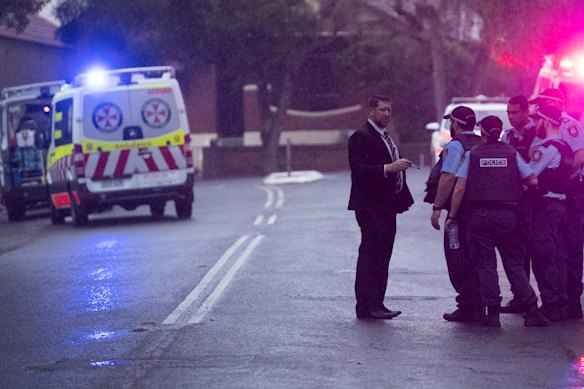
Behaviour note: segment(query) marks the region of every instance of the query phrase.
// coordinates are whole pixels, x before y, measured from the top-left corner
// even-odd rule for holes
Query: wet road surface
[[[265,186],[260,178],[203,181],[197,184],[193,219],[177,221],[170,203],[163,218],[153,220],[145,207],[130,212],[117,209],[92,217],[88,227],[52,226],[47,216],[30,216],[23,222],[9,224],[0,213],[0,290],[2,315],[0,321],[0,387],[79,388],[84,387],[147,388],[164,387],[226,388],[359,388],[375,386],[386,388],[430,387],[445,388],[546,388],[579,387],[584,384],[584,321],[576,320],[553,323],[549,328],[525,328],[519,315],[502,315],[502,329],[444,322],[441,315],[456,308],[441,249],[441,233],[430,228],[430,206],[421,202],[427,170],[411,172],[408,177],[417,202],[411,211],[398,217],[398,234],[390,271],[386,305],[403,311],[401,317],[385,322],[355,320],[353,284],[359,233],[353,214],[346,210],[350,176],[345,172],[326,174],[323,180],[314,183]],[[500,268],[504,298],[510,297],[509,286]]]

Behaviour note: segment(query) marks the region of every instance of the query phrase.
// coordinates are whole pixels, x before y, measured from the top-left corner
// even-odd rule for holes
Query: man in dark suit
[[[363,126],[355,131],[349,139],[348,150],[352,184],[348,208],[355,211],[356,219],[361,230],[361,241],[358,258],[355,285],[357,317],[361,319],[391,319],[399,315],[401,311],[391,311],[383,305],[388,279],[388,267],[392,252],[396,233],[396,214],[406,211],[414,202],[406,183],[405,170],[413,164],[410,160],[400,157],[397,147],[388,134],[386,128],[391,117],[392,108],[390,98],[383,96],[374,96],[369,99],[369,119]]]

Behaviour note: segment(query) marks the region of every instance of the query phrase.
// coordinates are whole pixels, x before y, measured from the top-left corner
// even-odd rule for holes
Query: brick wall
[[[201,175],[203,179],[255,176],[264,176],[262,159],[263,153],[261,147],[209,147],[203,149],[203,167]],[[349,170],[346,144],[335,144],[331,145],[293,145],[291,152],[291,169],[295,171],[302,170],[316,170],[322,172]],[[428,165],[430,160],[429,143],[409,143],[400,145],[400,151],[403,157],[407,158],[418,164]],[[286,147],[280,147],[278,151],[278,170],[283,172],[287,170]]]

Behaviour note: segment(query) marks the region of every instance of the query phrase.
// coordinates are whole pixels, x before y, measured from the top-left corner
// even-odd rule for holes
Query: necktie
[[[384,128],[383,133],[383,137],[387,142],[389,146],[392,161],[399,159],[399,154],[398,150],[396,146],[390,137],[387,131]],[[403,171],[399,171],[396,176],[396,185],[395,190],[397,194],[402,190],[403,186]]]

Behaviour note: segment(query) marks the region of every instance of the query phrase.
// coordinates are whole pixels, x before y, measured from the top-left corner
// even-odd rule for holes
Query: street
[[[131,212],[119,208],[91,217],[88,227],[75,228],[69,219],[64,225],[54,226],[42,209],[20,222],[8,223],[5,213],[0,214],[0,359],[0,387],[5,388],[364,388],[575,388],[584,386],[584,321],[572,320],[555,323],[546,328],[524,328],[521,315],[501,315],[502,328],[445,322],[441,315],[456,308],[442,250],[442,231],[434,231],[430,225],[431,206],[422,202],[428,169],[408,170],[408,182],[416,202],[410,211],[398,216],[398,233],[390,267],[386,306],[404,313],[391,321],[362,321],[355,319],[353,282],[360,235],[353,213],[346,210],[350,186],[349,172],[327,173],[322,180],[305,184],[264,185],[261,178],[199,181],[195,185],[195,205],[192,219],[178,220],[170,202],[163,218],[152,218],[146,206]],[[499,265],[503,301],[510,299],[509,285]]]

